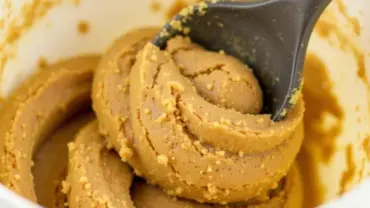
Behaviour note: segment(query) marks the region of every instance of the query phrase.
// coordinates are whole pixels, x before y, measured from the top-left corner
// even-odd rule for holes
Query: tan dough
[[[185,207],[190,208],[224,208],[228,207],[233,208],[250,208],[255,207],[265,208],[278,207],[295,208],[300,206],[302,195],[302,190],[299,172],[295,164],[287,176],[279,185],[279,188],[269,194],[271,197],[266,196],[260,199],[255,199],[255,202],[248,205],[226,205],[228,206],[200,204],[196,202],[182,199],[178,199],[168,196],[160,189],[142,182],[136,182],[133,186],[132,193],[130,193],[130,187],[132,183],[133,176],[128,166],[122,162],[117,154],[109,151],[106,147],[106,143],[103,137],[98,132],[96,122],[92,122],[80,131],[74,143],[69,144],[70,157],[68,179],[66,184],[69,188],[68,193],[68,203],[70,208],[85,207],[103,207],[120,208],[125,207],[148,208],[181,208]]]
[[[79,110],[88,106],[90,98],[90,93],[92,74],[93,69],[99,60],[98,56],[86,56],[74,58],[54,65],[48,69],[43,70],[31,78],[15,91],[9,99],[5,101],[0,111],[0,173],[0,181],[6,186],[17,193],[35,202],[36,200],[33,177],[31,170],[33,163],[32,158],[37,148],[64,122]]]
[[[295,160],[303,139],[303,128],[302,121],[304,106],[300,100],[283,121],[273,122],[270,115],[261,114],[263,102],[261,89],[251,70],[237,59],[221,53],[207,51],[184,37],[175,37],[169,41],[165,50],[161,50],[149,42],[157,32],[158,28],[142,28],[130,32],[118,39],[104,55],[95,71],[92,85],[93,70],[100,59],[95,56],[78,57],[56,64],[34,76],[17,89],[0,110],[0,179],[3,184],[23,196],[48,207],[61,207],[67,205],[72,208],[106,207],[113,208],[155,208],[160,207],[229,208],[292,208],[301,207],[303,193],[301,179]],[[91,102],[98,118],[82,128],[75,137],[75,141],[68,144],[68,172],[65,180],[66,153],[65,144],[72,140],[79,128],[90,119],[73,117],[81,108],[85,109]],[[133,172],[142,179],[135,181]],[[61,188],[67,199],[59,193]]]
[[[298,102],[296,106],[283,121],[274,124],[269,115],[253,115],[261,110],[262,100],[258,83],[250,71],[237,60],[229,56],[213,52],[208,52],[184,38],[179,37],[169,41],[166,51],[161,51],[149,42],[135,59],[135,53],[144,45],[142,40],[149,40],[151,32],[136,30],[122,37],[108,51],[96,71],[93,86],[93,105],[99,121],[101,132],[105,135],[124,161],[128,161],[137,174],[165,189],[168,194],[204,202],[217,203],[227,203],[247,201],[274,187],[288,172],[299,150],[303,137],[302,120],[304,108],[302,102]],[[250,99],[238,103],[237,94],[248,95]],[[210,82],[214,87],[207,87]]]
[[[67,143],[73,140],[76,134],[82,126],[86,125],[87,123],[93,117],[90,115],[79,116],[79,115],[72,118],[72,120],[57,130],[52,137],[44,142],[34,156],[34,165],[32,171],[34,177],[35,191],[38,204],[48,208],[64,208],[65,206],[66,197],[62,192],[62,182],[65,178],[67,174],[68,155]]]
[[[77,136],[75,142],[69,144],[69,160],[67,182],[69,188],[67,188],[68,202],[70,208],[86,208],[99,207],[122,208],[129,208],[134,206],[131,200],[129,189],[131,185],[133,176],[128,166],[122,162],[113,152],[109,152],[106,148],[106,143],[103,137],[99,134],[97,122],[95,121],[89,124],[82,129]]]
[[[99,119],[99,122],[101,133],[105,135],[109,134],[108,140],[120,154],[122,158],[127,158],[132,154],[131,150],[127,148],[128,142],[132,140],[132,129],[128,114],[129,114],[128,98],[129,88],[129,74],[132,67],[135,62],[137,53],[157,33],[159,29],[155,28],[143,28],[129,32],[117,40],[108,50],[102,58],[98,68],[95,72],[92,91],[93,107]]]
[[[225,54],[206,51],[194,44],[191,44],[189,39],[175,38],[168,43],[167,51],[171,53],[175,62],[179,67],[182,75],[190,79],[196,88],[198,94],[208,101],[219,106],[229,109],[233,109],[243,113],[255,114],[259,114],[263,106],[262,95],[262,91],[257,80],[250,69],[238,60]]]
[[[278,188],[267,195],[261,196],[252,201],[247,204],[230,204],[225,206],[221,205],[214,205],[202,204],[195,202],[167,196],[163,191],[156,187],[145,183],[142,181],[135,182],[132,189],[132,198],[137,208],[185,208],[183,207],[190,208],[276,208],[280,207],[291,208],[298,208],[302,206],[303,189],[300,175],[297,164],[294,164],[288,174],[283,180]],[[262,202],[256,202],[258,201],[264,201]]]

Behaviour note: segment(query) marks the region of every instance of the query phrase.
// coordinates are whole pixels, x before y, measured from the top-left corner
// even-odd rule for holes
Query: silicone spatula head
[[[177,35],[189,36],[195,42],[210,50],[218,51],[223,50],[229,55],[236,57],[252,68],[255,75],[259,81],[264,93],[264,104],[263,113],[271,114],[274,121],[278,121],[284,118],[286,113],[296,102],[296,94],[300,92],[302,81],[303,66],[308,43],[315,24],[317,20],[331,0],[258,0],[252,1],[217,1],[203,2],[184,9],[165,25],[152,42],[160,48],[165,48],[168,40]]]

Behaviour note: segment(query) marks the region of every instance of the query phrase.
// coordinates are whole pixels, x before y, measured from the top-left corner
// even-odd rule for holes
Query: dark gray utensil
[[[290,101],[295,92],[301,88],[303,66],[308,42],[315,24],[317,20],[331,0],[257,0],[253,1],[215,1],[198,4],[187,9],[189,14],[182,12],[177,15],[162,28],[162,32],[157,35],[153,41],[154,44],[163,49],[170,38],[179,35],[188,35],[195,42],[210,50],[218,51],[223,50],[228,54],[238,58],[252,68],[255,75],[258,79],[264,92],[264,108],[263,113],[271,114],[273,120],[278,121],[284,118],[286,110],[293,106]]]

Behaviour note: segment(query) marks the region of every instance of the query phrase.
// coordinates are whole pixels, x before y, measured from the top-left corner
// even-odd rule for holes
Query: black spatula
[[[273,120],[278,121],[284,118],[286,111],[294,104],[291,100],[296,91],[300,90],[302,79],[303,64],[308,42],[315,24],[317,20],[331,0],[258,0],[252,1],[213,1],[201,3],[192,6],[184,10],[177,15],[163,27],[162,32],[157,35],[152,42],[160,48],[165,48],[167,40],[177,35],[187,35],[195,42],[210,50],[218,51],[223,49],[227,54],[238,58],[252,68],[255,75],[259,80],[264,93],[264,113],[272,114]]]

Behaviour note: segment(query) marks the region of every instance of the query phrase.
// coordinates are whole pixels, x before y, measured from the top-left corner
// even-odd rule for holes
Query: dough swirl
[[[134,176],[127,164],[121,162],[120,158],[116,153],[106,149],[107,141],[98,133],[98,126],[96,121],[94,121],[84,127],[78,134],[74,143],[69,144],[69,170],[67,179],[68,189],[67,193],[68,199],[68,204],[70,208],[108,207],[115,208],[173,208],[229,208],[265,208],[278,207],[295,208],[301,206],[302,194],[300,175],[295,163],[288,174],[279,184],[274,190],[260,196],[247,204],[237,204],[221,205],[201,204],[193,201],[171,197],[166,194],[160,189],[154,186],[141,181],[133,180]]]
[[[40,145],[62,124],[69,118],[82,108],[88,107],[90,100],[92,73],[99,60],[98,56],[86,56],[71,59],[51,66],[48,70],[44,70],[32,77],[19,87],[7,101],[5,101],[0,111],[0,181],[6,186],[24,197],[36,202],[36,197],[33,176],[31,169],[33,165],[33,157]]]
[[[230,203],[247,201],[272,188],[287,174],[299,150],[304,135],[301,123],[304,109],[302,102],[298,102],[294,109],[288,113],[286,119],[276,123],[271,120],[269,115],[258,114],[262,104],[259,86],[251,71],[236,59],[219,53],[206,51],[185,38],[178,37],[169,41],[167,48],[164,52],[150,43],[145,44],[152,32],[136,30],[123,37],[109,50],[97,69],[93,87],[93,105],[99,121],[101,132],[107,136],[109,141],[118,152],[124,161],[128,161],[138,175],[163,188],[168,194],[207,203]],[[241,100],[245,94],[248,99],[237,103],[239,94]]]
[[[123,36],[113,44],[100,61],[98,56],[88,56],[72,58],[54,65],[33,76],[14,92],[0,110],[0,180],[4,185],[25,197],[48,207],[100,207],[134,208],[155,207],[233,208],[280,207],[294,208],[302,205],[302,191],[300,175],[295,160],[303,138],[302,118],[304,109],[303,102],[299,101],[283,121],[275,123],[266,115],[260,113],[263,103],[261,90],[251,70],[235,58],[221,53],[207,51],[186,38],[177,37],[169,41],[166,50],[160,50],[149,42],[158,29],[148,28],[135,30]],[[79,130],[92,116],[74,116],[91,105],[90,98],[97,118]],[[73,140],[68,146],[70,154],[66,155],[66,143]],[[68,173],[66,178],[66,165],[68,156]],[[68,196],[61,195],[60,190]]]

